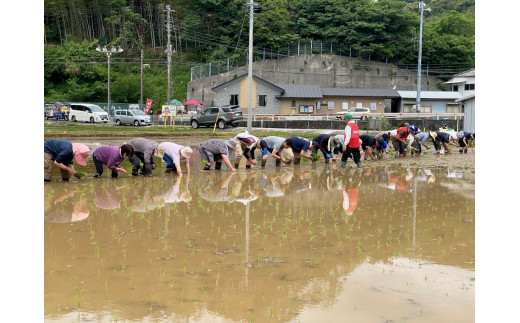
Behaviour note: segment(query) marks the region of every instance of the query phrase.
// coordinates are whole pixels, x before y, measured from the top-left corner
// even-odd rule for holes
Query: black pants
[[[346,151],[342,153],[342,156],[341,161],[346,163],[349,157],[353,159],[356,164],[358,164],[360,161],[361,157],[360,153],[359,148],[352,148],[347,146]]]
[[[100,178],[103,173],[103,165],[105,164],[100,161],[94,156],[93,155],[93,159],[96,170],[96,173],[99,174]],[[112,171],[112,176],[113,178],[118,177],[118,172],[114,171]]]
[[[139,169],[140,167],[140,163],[142,162],[144,166],[143,169],[145,170],[143,171],[145,175],[151,174],[152,170],[151,171],[151,166],[152,164],[156,165],[155,164],[153,160],[153,156],[151,156],[149,161],[145,161],[144,154],[141,152],[135,152],[134,150],[134,153],[132,157],[130,157],[130,161],[133,169],[135,168]]]

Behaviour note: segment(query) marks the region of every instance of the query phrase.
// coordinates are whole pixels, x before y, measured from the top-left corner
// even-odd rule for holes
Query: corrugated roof
[[[329,96],[352,97],[372,97],[393,98],[399,98],[400,96],[398,92],[393,89],[365,89],[343,88],[322,88],[322,96]]]
[[[421,99],[444,99],[453,100],[458,99],[462,96],[459,92],[449,91],[421,91],[420,95]],[[405,99],[416,99],[417,97],[417,91],[397,91],[402,98]]]
[[[466,71],[456,74],[455,77],[475,77],[475,69],[470,70]]]
[[[320,87],[315,85],[292,85],[282,84],[278,87],[285,89],[285,93],[280,97],[285,98],[322,98],[322,93]]]
[[[459,83],[463,83],[467,82],[467,79],[466,78],[462,78],[456,77],[444,83],[448,84]]]
[[[454,101],[459,102],[460,102],[468,100],[468,99],[475,98],[475,93],[474,91],[470,91],[464,94],[467,94],[465,95],[460,98]]]

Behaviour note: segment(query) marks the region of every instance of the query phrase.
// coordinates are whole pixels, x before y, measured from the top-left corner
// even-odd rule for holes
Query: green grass
[[[91,137],[101,138],[116,137],[173,137],[196,136],[202,136],[210,138],[228,138],[236,136],[241,130],[225,129],[227,130],[217,130],[214,134],[212,128],[204,128],[194,129],[187,127],[176,126],[175,128],[159,126],[145,127],[119,126],[104,124],[106,125],[76,124],[78,123],[48,124],[44,124],[44,135],[45,139],[56,138]],[[281,131],[272,130],[272,131],[265,130],[257,131],[253,129],[252,134],[260,138],[268,136],[277,136],[285,138],[292,136],[296,133],[300,136],[311,139],[319,135],[316,133],[305,133]]]

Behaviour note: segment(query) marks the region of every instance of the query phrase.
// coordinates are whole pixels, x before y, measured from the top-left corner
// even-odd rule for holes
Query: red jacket
[[[358,148],[360,147],[359,138],[359,129],[356,123],[351,123],[347,125],[351,128],[351,135],[350,140],[348,144],[348,147],[353,148]]]
[[[409,133],[408,132],[408,127],[401,127],[397,129],[397,135],[395,136],[394,137],[395,140],[397,140],[397,137],[401,131],[404,131],[404,136],[402,138],[403,140],[407,140],[405,139],[407,138]]]

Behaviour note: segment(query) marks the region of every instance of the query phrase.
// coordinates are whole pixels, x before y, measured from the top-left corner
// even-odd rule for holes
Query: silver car
[[[207,109],[199,115],[195,115],[190,118],[190,122],[191,126],[195,129],[201,126],[214,126],[216,122],[218,129],[225,129],[229,124],[233,127],[237,126],[239,121],[243,120],[242,112],[241,108],[237,105],[227,105],[229,106],[217,107],[212,107]]]
[[[114,116],[114,120],[117,125],[132,124],[136,126],[145,125],[151,125],[151,121],[150,116],[145,114],[142,110],[116,110]]]

